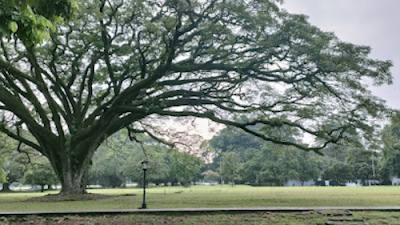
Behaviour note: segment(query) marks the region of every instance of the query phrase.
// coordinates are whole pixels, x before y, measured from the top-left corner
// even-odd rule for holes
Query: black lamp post
[[[142,207],[139,209],[146,209],[147,207],[145,202],[146,188],[146,173],[148,165],[148,161],[144,160],[141,164],[142,164],[142,168],[144,172],[143,181],[143,200]]]

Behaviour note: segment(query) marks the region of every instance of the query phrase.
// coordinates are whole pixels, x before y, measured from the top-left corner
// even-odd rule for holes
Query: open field
[[[83,216],[75,215],[37,216],[29,216],[19,217],[15,216],[5,217],[0,217],[0,224],[11,224],[29,225],[33,224],[37,225],[46,224],[78,225],[111,224],[119,225],[130,224],[153,225],[165,224],[168,225],[205,225],[203,224],[222,225],[246,224],[255,225],[308,225],[312,224],[317,225],[335,224],[348,225],[380,225],[385,224],[396,225],[400,225],[400,212],[344,212],[348,215],[342,216],[334,216],[312,211],[307,212],[290,213],[280,212],[272,212],[224,213],[180,213],[126,214],[100,215]]]
[[[188,188],[180,187],[163,187],[147,189],[146,201],[148,208],[192,208],[223,207],[293,207],[297,206],[301,207],[326,206],[400,206],[400,186],[345,187],[252,187],[243,185],[239,185],[235,187],[225,186],[193,186]],[[101,199],[85,201],[72,201],[44,202],[30,201],[29,198],[41,196],[51,193],[54,194],[57,192],[35,193],[20,192],[12,193],[0,193],[0,211],[47,211],[70,210],[117,209],[134,209],[140,207],[142,202],[142,189],[98,189],[88,190],[92,193],[111,195],[111,197]]]

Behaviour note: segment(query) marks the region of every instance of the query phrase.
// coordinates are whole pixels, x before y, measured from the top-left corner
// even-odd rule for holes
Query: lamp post
[[[142,168],[144,172],[143,181],[143,200],[142,207],[139,209],[146,209],[147,207],[145,202],[146,188],[146,173],[148,165],[148,161],[144,160],[141,164],[142,164]]]

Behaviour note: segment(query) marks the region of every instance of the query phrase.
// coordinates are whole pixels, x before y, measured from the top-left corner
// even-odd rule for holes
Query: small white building
[[[392,180],[392,185],[400,185],[400,177],[399,179],[396,175],[395,177],[392,177],[391,182]]]
[[[292,179],[285,182],[284,185],[285,186],[315,186],[315,182],[314,180],[310,180],[304,181],[303,185],[299,179]],[[359,179],[355,182],[347,182],[346,181],[345,186],[355,187],[356,186],[363,186],[362,184],[362,180]],[[391,178],[392,184],[393,185],[400,185],[400,178],[396,176],[395,176]],[[374,185],[379,184],[379,181],[377,180],[367,180],[365,185],[367,186],[370,185]],[[325,186],[330,186],[329,180],[325,180]]]

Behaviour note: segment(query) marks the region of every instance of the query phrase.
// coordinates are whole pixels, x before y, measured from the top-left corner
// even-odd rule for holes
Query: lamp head
[[[148,162],[149,161],[145,160],[141,162],[142,166],[143,171],[144,170],[147,170],[148,166]]]

